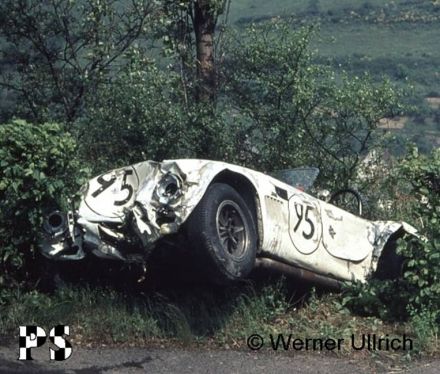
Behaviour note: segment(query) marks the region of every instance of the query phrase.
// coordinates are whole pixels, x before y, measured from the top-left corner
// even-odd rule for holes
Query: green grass
[[[128,293],[110,288],[94,287],[63,287],[52,295],[36,292],[18,293],[9,298],[2,307],[0,318],[0,335],[9,335],[21,325],[37,324],[47,328],[55,324],[63,323],[72,326],[75,340],[99,342],[110,344],[114,343],[135,342],[139,344],[146,344],[156,340],[171,339],[186,343],[199,341],[201,339],[215,338],[220,342],[225,342],[227,337],[233,338],[265,329],[272,318],[288,311],[289,305],[283,293],[282,288],[280,284],[262,286],[257,289],[250,285],[246,285],[223,288],[197,286],[188,288],[169,289],[154,293]]]
[[[411,355],[440,353],[439,342],[423,315],[413,323],[386,323],[375,317],[356,316],[340,304],[340,295],[328,294],[319,297],[313,292],[307,295],[291,293],[285,281],[280,280],[273,283],[240,285],[226,288],[216,288],[199,286],[153,294],[133,293],[129,294],[111,289],[73,286],[61,288],[53,296],[37,292],[17,293],[1,306],[0,325],[0,335],[8,337],[15,335],[18,326],[36,324],[47,329],[56,324],[68,324],[71,329],[70,340],[74,346],[81,345],[93,346],[118,344],[155,346],[172,345],[225,347],[246,349],[246,337],[256,333],[266,338],[271,334],[292,334],[300,338],[343,338],[349,341],[350,334],[374,333],[378,335],[400,336],[404,333],[414,339],[415,349]],[[344,345],[340,355],[353,354],[349,345]],[[381,352],[385,356],[391,353]]]

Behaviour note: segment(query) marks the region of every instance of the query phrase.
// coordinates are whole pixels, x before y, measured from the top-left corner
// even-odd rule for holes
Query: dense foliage
[[[140,56],[128,65],[113,79],[112,84],[102,89],[99,94],[89,100],[87,113],[76,122],[76,130],[81,141],[80,147],[83,157],[87,160],[94,160],[90,165],[96,170],[103,170],[148,159],[159,160],[178,158],[197,158],[227,159],[227,149],[233,134],[225,130],[224,113],[206,104],[198,103],[193,100],[186,99],[179,75],[171,69],[160,69],[154,61],[139,61]]]
[[[0,126],[0,284],[0,288],[15,286],[23,282],[34,280],[35,274],[33,263],[37,249],[37,241],[42,224],[43,214],[46,209],[65,206],[67,197],[78,189],[83,181],[81,177],[81,165],[77,158],[75,141],[61,126],[51,123],[36,125],[30,124],[23,121],[14,121]]]
[[[425,308],[436,310],[438,314],[438,322],[440,323],[440,209],[440,149],[435,149],[429,157],[419,155],[415,149],[402,164],[402,175],[411,183],[412,192],[418,201],[412,209],[413,220],[420,228],[420,232],[424,239],[413,242],[407,247],[402,248],[402,253],[409,257],[405,278],[411,287],[409,295],[409,300],[419,313]]]
[[[392,182],[400,187],[400,195],[405,194],[408,199],[404,199],[405,209],[400,210],[401,216],[396,218],[404,219],[416,225],[419,230],[420,238],[408,237],[400,241],[398,252],[405,257],[403,278],[394,281],[373,280],[366,285],[357,284],[350,286],[347,294],[344,299],[344,303],[358,312],[376,315],[389,319],[413,319],[424,334],[434,335],[439,333],[440,319],[440,149],[434,150],[430,156],[420,155],[415,147],[396,169],[399,172]]]
[[[150,17],[155,10],[153,2],[143,0],[127,2],[122,8],[117,0],[100,1],[96,0],[81,1],[55,0],[41,2],[5,0],[0,3],[0,62],[2,66],[0,73],[0,86],[6,94],[15,99],[15,110],[10,114],[34,121],[72,121],[80,116],[83,108],[83,100],[107,81],[114,65],[124,65],[125,54],[132,48],[134,42],[141,43],[148,31]]]
[[[326,66],[314,63],[309,41],[314,35],[313,29],[308,27],[293,29],[290,23],[276,19],[266,24],[249,26],[244,32],[233,34],[227,50],[224,74],[226,94],[236,112],[235,119],[242,122],[237,137],[246,148],[242,149],[246,163],[263,170],[271,170],[303,165],[312,165],[320,167],[324,183],[331,183],[337,179],[339,186],[355,181],[361,158],[381,145],[379,139],[382,134],[378,129],[379,120],[384,117],[392,116],[400,110],[398,103],[398,93],[387,80],[375,84],[367,74],[352,77],[343,71],[335,72]]]

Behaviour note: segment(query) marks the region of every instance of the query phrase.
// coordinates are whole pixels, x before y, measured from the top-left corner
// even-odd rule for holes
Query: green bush
[[[32,260],[35,256],[38,238],[45,210],[53,208],[55,204],[62,204],[70,193],[77,190],[83,181],[81,177],[79,161],[75,158],[76,146],[74,139],[57,124],[49,123],[35,125],[17,120],[7,124],[0,125],[0,289],[7,286],[11,287],[28,282],[36,275]]]
[[[165,159],[190,158],[202,158],[230,160],[229,146],[234,138],[233,128],[227,124],[228,114],[223,108],[217,109],[206,103],[198,103],[183,89],[180,76],[171,69],[161,68],[153,61],[135,56],[130,64],[124,67],[108,86],[102,89],[87,104],[88,109],[84,116],[76,122],[76,128],[81,138],[80,150],[83,157],[92,163],[95,173],[109,169],[146,160],[161,161]]]
[[[421,234],[425,237],[421,240],[411,240],[408,246],[402,246],[401,251],[409,260],[407,264],[407,270],[404,276],[410,287],[409,300],[416,313],[425,309],[431,309],[436,311],[440,323],[440,194],[440,149],[434,150],[430,156],[419,155],[415,148],[408,158],[403,162],[401,169],[404,176],[411,184],[414,194],[418,201],[413,208],[413,222],[418,224]]]
[[[327,66],[316,63],[310,44],[315,31],[309,27],[293,28],[288,21],[274,20],[267,23],[253,24],[240,33],[232,33],[231,40],[227,44],[227,59],[222,72],[225,79],[224,94],[234,108],[235,121],[242,123],[235,138],[240,139],[240,151],[243,155],[245,165],[261,170],[273,170],[305,165],[319,166],[321,182],[330,188],[353,184],[361,160],[368,152],[381,147],[383,140],[378,129],[379,120],[384,117],[391,117],[400,110],[399,93],[388,80],[376,84],[369,75],[351,76],[339,69],[335,72]]]
[[[398,218],[404,219],[417,227],[421,238],[412,237],[401,239],[397,251],[404,256],[406,260],[403,277],[397,280],[383,281],[373,280],[367,284],[356,284],[351,286],[344,300],[345,304],[356,311],[366,314],[375,314],[385,318],[400,319],[410,319],[418,326],[423,324],[425,337],[427,327],[431,328],[430,333],[434,335],[439,333],[440,319],[440,149],[435,150],[428,156],[418,154],[417,149],[413,149],[397,168],[401,185],[407,189],[406,194],[410,194],[405,203],[407,207],[403,209],[404,215]]]

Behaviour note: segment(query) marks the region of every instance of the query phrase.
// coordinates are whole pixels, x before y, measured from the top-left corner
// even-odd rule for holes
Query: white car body
[[[390,239],[405,232],[415,234],[416,230],[405,222],[381,221],[372,221],[364,219],[323,201],[268,175],[246,168],[222,162],[194,159],[183,159],[158,162],[147,161],[111,171],[89,181],[76,215],[69,214],[69,229],[75,250],[66,250],[66,241],[60,241],[53,237],[43,241],[42,250],[47,257],[62,259],[82,259],[88,247],[97,256],[132,261],[142,261],[162,237],[178,232],[214,181],[232,181],[244,187],[240,193],[253,201],[257,224],[258,240],[257,257],[271,259],[333,279],[364,282],[375,270],[384,247]],[[127,254],[114,243],[124,242],[126,233],[120,227],[131,227],[141,244],[140,252]],[[171,199],[162,195],[161,180],[177,177],[178,189]]]

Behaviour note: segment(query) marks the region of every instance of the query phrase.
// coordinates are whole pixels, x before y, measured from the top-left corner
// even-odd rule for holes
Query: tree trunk
[[[197,74],[199,82],[198,81],[197,99],[201,102],[214,102],[216,90],[216,74],[214,60],[214,46],[215,16],[214,10],[210,4],[210,0],[199,0],[194,3],[194,28],[196,41],[197,63]]]

